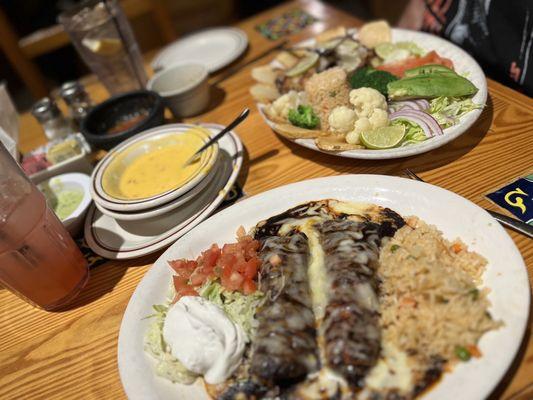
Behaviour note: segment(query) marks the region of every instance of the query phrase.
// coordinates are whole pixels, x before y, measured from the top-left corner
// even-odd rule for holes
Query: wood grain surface
[[[239,179],[247,195],[253,195],[278,186],[315,177],[354,173],[401,175],[404,168],[411,168],[427,181],[457,193],[481,206],[497,209],[483,197],[489,190],[502,186],[515,178],[532,172],[533,128],[533,100],[489,79],[489,99],[481,117],[471,129],[459,138],[441,148],[422,155],[397,160],[379,161],[364,161],[345,159],[308,150],[279,137],[268,128],[257,112],[248,90],[252,82],[249,71],[253,66],[268,62],[272,55],[243,69],[214,88],[210,108],[205,114],[186,121],[201,121],[225,124],[231,121],[243,107],[250,107],[253,113],[237,130],[246,148],[246,159]],[[125,397],[119,378],[116,357],[117,338],[122,316],[132,292],[151,264],[160,253],[134,260],[117,262],[111,261],[93,270],[87,287],[67,310],[51,313],[35,309],[0,287],[0,399],[120,399]],[[246,53],[236,64],[244,63],[277,43],[263,38],[253,28],[259,23],[293,9],[300,7],[319,18],[318,22],[290,38],[294,43],[335,25],[358,26],[361,20],[315,1],[296,1],[285,4],[237,24],[248,33],[250,45]],[[513,366],[491,397],[507,399],[533,399],[533,344],[530,339],[530,325]],[[44,136],[36,121],[26,113],[21,120],[21,151],[27,151],[44,142]],[[525,237],[507,230],[520,250],[529,270],[530,284],[533,270],[533,242]],[[108,97],[105,90],[92,78],[87,78],[87,88],[96,102]]]

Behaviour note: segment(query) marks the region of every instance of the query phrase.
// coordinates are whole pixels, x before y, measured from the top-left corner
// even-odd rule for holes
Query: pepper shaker
[[[81,121],[92,107],[92,103],[88,94],[82,84],[77,81],[70,81],[62,84],[59,94],[68,106],[70,110],[70,116],[75,123],[79,126]]]
[[[51,98],[45,97],[34,104],[31,111],[32,115],[37,119],[44,129],[46,137],[50,140],[65,137],[73,131],[69,121],[65,118],[55,102]]]

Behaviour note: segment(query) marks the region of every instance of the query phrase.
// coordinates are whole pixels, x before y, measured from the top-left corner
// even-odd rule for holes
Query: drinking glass
[[[19,121],[17,112],[4,82],[0,82],[0,140],[6,147],[13,157],[17,159],[17,146],[19,138]]]
[[[60,308],[73,299],[81,290],[87,281],[89,276],[87,263],[80,251],[60,221],[46,203],[45,197],[27,177],[2,144],[0,144],[0,284],[34,306],[49,310]]]
[[[74,8],[59,15],[58,19],[64,28],[81,57],[91,70],[104,85],[111,94],[115,94],[145,88],[147,78],[139,48],[127,19],[118,3],[114,0],[95,0],[86,2]]]

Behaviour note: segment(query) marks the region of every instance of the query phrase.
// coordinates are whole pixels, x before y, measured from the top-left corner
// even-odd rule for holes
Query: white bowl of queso
[[[196,186],[208,175],[218,156],[218,145],[214,144],[208,148],[192,163],[185,165],[186,161],[210,138],[210,132],[206,129],[195,125],[183,126],[167,125],[148,130],[122,143],[109,152],[93,171],[91,188],[91,196],[101,207],[118,211],[138,211],[164,204],[181,196]]]

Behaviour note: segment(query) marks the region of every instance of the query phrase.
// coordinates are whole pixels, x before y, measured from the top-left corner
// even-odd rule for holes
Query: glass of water
[[[92,71],[104,85],[111,94],[115,94],[145,88],[147,78],[139,48],[127,19],[123,11],[116,0],[95,0],[86,2],[81,5],[59,15],[58,19],[71,39],[73,44],[84,61]]]

